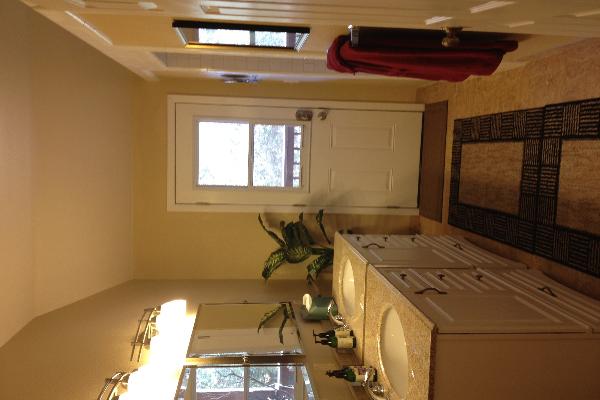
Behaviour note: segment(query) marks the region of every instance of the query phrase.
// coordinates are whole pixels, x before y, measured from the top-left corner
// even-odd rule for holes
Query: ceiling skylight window
[[[200,48],[206,46],[227,46],[246,47],[299,50],[305,42],[308,37],[310,29],[306,27],[278,26],[256,25],[223,23],[176,20],[172,24],[187,48]]]

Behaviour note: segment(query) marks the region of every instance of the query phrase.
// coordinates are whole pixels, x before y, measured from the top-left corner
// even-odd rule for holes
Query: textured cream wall
[[[486,77],[471,78],[461,83],[437,83],[418,90],[418,102],[429,103],[448,100],[448,125],[447,130],[443,222],[447,221],[450,187],[451,160],[452,156],[453,124],[455,119],[506,111],[544,106],[548,104],[600,97],[600,86],[597,80],[600,76],[600,39],[587,39],[549,52],[542,57],[532,59],[526,66]],[[441,224],[423,217],[420,222],[422,233],[433,234],[451,234],[464,235],[477,244],[490,250],[525,263],[530,266],[542,270],[553,278],[573,288],[596,298],[600,298],[600,280],[560,264],[484,237],[449,226],[446,222]],[[589,172],[598,174],[598,170]]]
[[[31,11],[24,6],[11,1],[1,1],[0,6],[0,37],[5,38],[11,37],[13,40],[0,40],[0,52],[2,60],[0,70],[0,311],[2,318],[0,325],[0,347],[33,317],[33,270],[32,241],[31,182],[31,144],[32,140],[31,113],[31,97],[29,77],[30,54],[22,48],[27,45],[29,40],[29,32],[21,27]]]
[[[132,275],[132,210],[131,190],[132,168],[133,94],[136,77],[125,69],[40,15],[32,12],[30,28],[35,39],[31,44],[35,50],[32,62],[32,78],[34,139],[33,162],[33,208],[35,271],[35,312],[40,314],[68,304],[130,279]]]
[[[416,89],[387,81],[383,83],[315,83],[293,84],[262,82],[255,85],[229,85],[216,81],[175,79],[164,79],[159,82],[142,83],[140,87],[137,115],[139,122],[134,141],[134,232],[135,278],[203,278],[216,279],[233,277],[239,279],[254,279],[260,277],[263,261],[276,246],[260,228],[255,213],[212,213],[166,212],[167,94],[182,94],[311,99],[414,102]],[[326,217],[326,224],[333,229],[356,228],[372,232],[408,232],[412,218],[403,216],[361,216],[331,215]],[[301,266],[281,267],[274,276],[278,278],[303,278],[307,272]],[[278,226],[279,216],[268,216],[269,223]],[[307,216],[306,220],[312,225],[313,216]]]

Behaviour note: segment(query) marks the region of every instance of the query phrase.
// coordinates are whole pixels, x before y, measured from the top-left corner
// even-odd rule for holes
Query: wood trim
[[[448,103],[445,101],[425,105],[425,110],[423,116],[420,180],[419,187],[419,204],[420,214],[425,217],[442,223],[445,160],[447,127]]]

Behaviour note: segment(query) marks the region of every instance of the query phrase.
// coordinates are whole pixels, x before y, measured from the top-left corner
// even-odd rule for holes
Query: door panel
[[[417,208],[417,200],[421,134],[421,112],[404,112],[331,110],[325,120],[314,120],[312,124],[311,192],[321,205],[332,205],[362,207],[370,207]]]
[[[481,273],[490,279],[503,280],[507,285],[511,285],[515,291],[519,291],[541,301],[551,306],[559,309],[590,326],[594,332],[600,332],[600,302],[568,288],[553,280],[546,276],[542,272],[535,270],[492,270],[480,269]]]
[[[423,269],[401,268],[378,268],[379,272],[385,277],[410,301],[435,323],[440,333],[545,333],[586,332],[590,330],[585,324],[559,309],[548,304],[522,291],[517,291],[508,283],[500,279],[493,279],[482,271],[471,269]]]

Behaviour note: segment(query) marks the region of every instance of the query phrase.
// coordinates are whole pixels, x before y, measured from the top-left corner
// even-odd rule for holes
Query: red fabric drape
[[[357,48],[350,47],[350,35],[343,35],[335,39],[328,51],[327,62],[328,68],[339,72],[352,73],[361,72],[391,76],[398,76],[431,80],[445,80],[454,82],[463,81],[471,75],[489,75],[493,73],[500,63],[505,53],[516,49],[519,44],[515,41],[498,41],[487,43],[468,43],[462,44],[456,48],[444,48],[438,43],[428,46],[420,42],[421,48],[411,47],[410,41],[395,39],[389,39],[375,46],[361,46]]]

